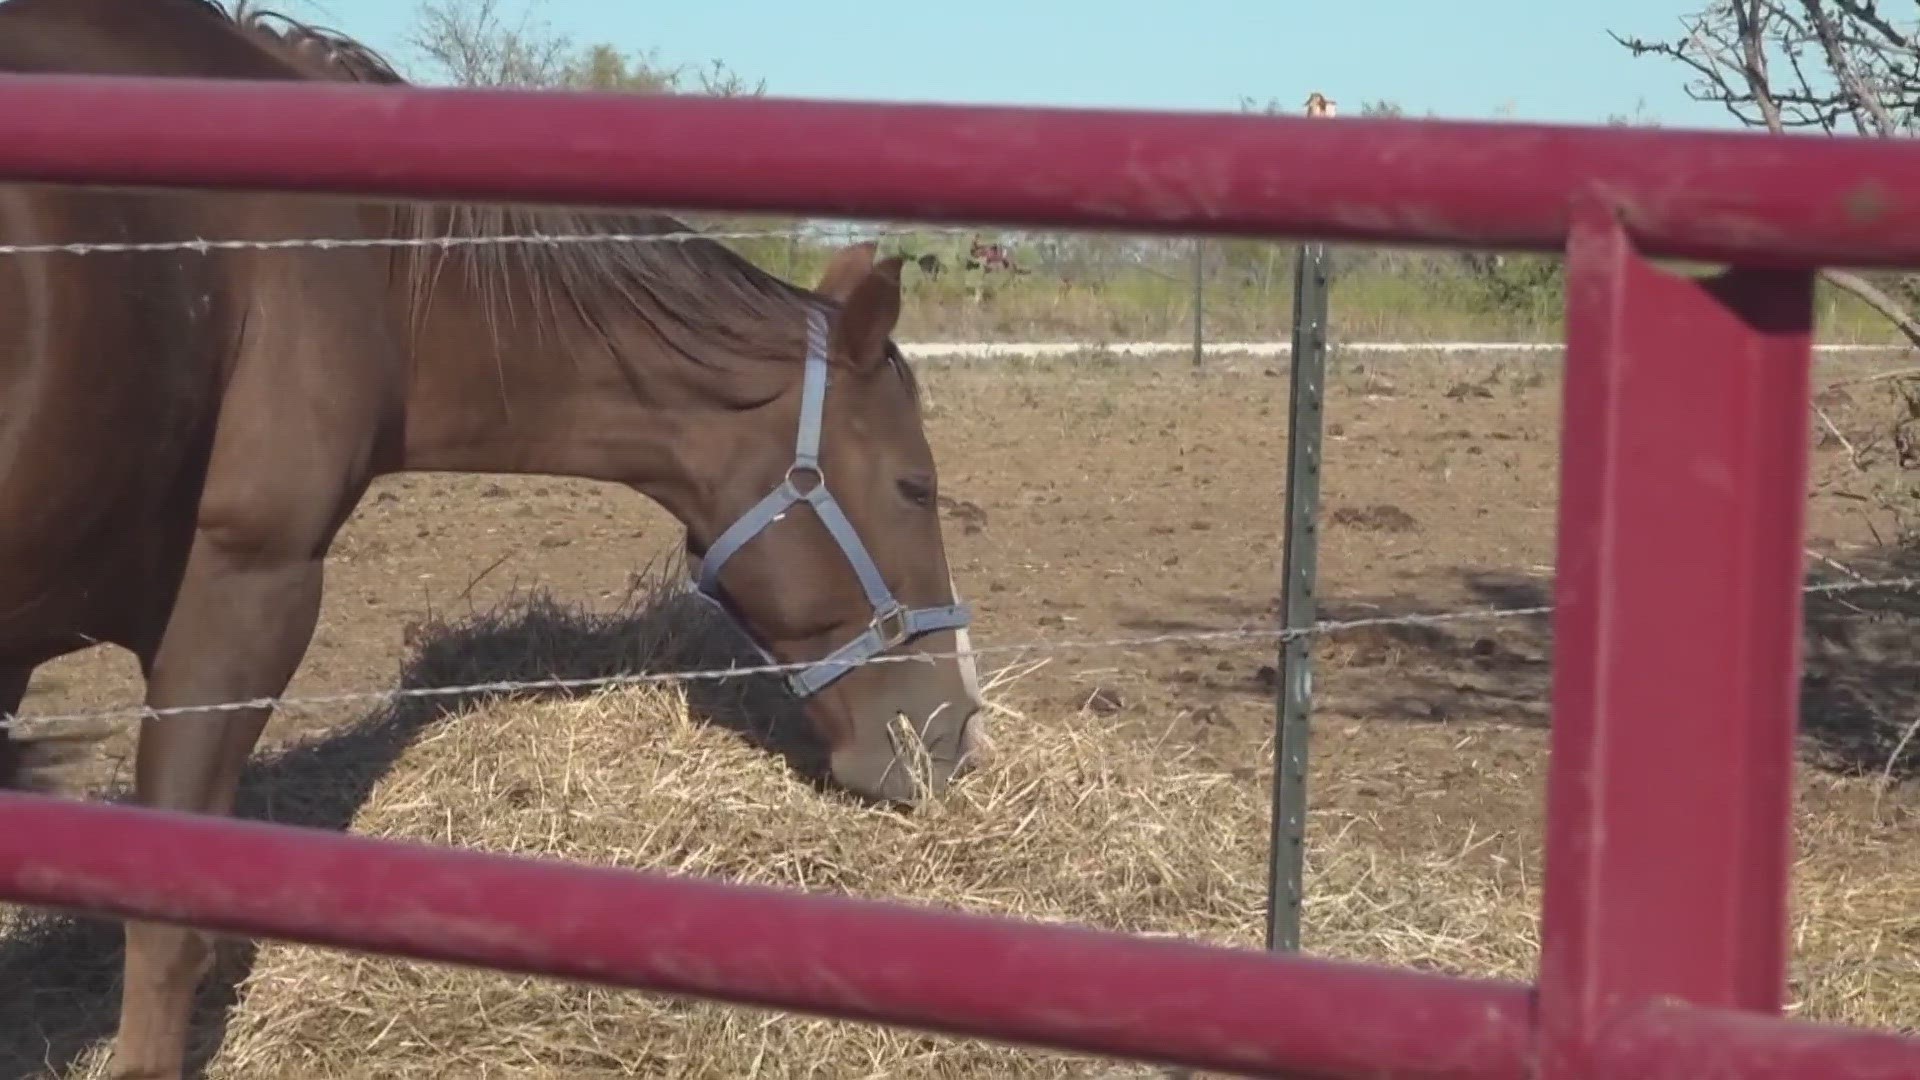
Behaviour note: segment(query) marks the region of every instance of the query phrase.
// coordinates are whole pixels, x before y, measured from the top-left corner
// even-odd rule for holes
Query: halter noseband
[[[732,613],[721,603],[718,579],[724,562],[797,503],[810,504],[855,571],[874,615],[863,632],[822,659],[788,676],[787,684],[798,697],[810,696],[861,664],[912,639],[936,630],[966,628],[970,623],[970,608],[962,603],[926,608],[908,608],[893,597],[857,532],[829,490],[819,457],[825,395],[828,379],[828,335],[825,317],[810,309],[801,404],[794,460],[781,483],[719,535],[704,557],[695,592],[732,619]],[[770,664],[778,661],[741,625],[743,633]]]

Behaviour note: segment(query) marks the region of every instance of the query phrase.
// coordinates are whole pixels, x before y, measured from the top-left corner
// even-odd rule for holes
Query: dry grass
[[[347,819],[353,832],[806,889],[937,902],[964,909],[1257,947],[1264,900],[1267,791],[1264,773],[1207,767],[1176,746],[1117,734],[1112,719],[1085,712],[999,722],[1000,761],[919,814],[877,809],[818,788],[791,715],[763,684],[717,693],[663,686],[561,699],[493,700],[382,715],[325,738],[332,788],[307,769],[266,766],[250,797],[286,820]],[[241,967],[237,998],[208,1070],[211,1077],[1093,1077],[1158,1075],[1109,1063],[831,1021],[269,943]],[[1437,771],[1423,735],[1382,753],[1363,777],[1348,771],[1317,777],[1307,920],[1314,952],[1457,972],[1527,978],[1536,957],[1537,837],[1483,832],[1436,843],[1409,824],[1442,801],[1489,797],[1523,802],[1537,780],[1537,756],[1508,751],[1481,757],[1467,736],[1452,767]],[[1822,861],[1831,844],[1854,844],[1859,820],[1810,821],[1798,916],[1806,1014],[1910,1028],[1920,1019],[1920,878],[1893,853],[1882,868]],[[587,615],[543,600],[420,629],[422,652],[408,682],[582,674],[725,660],[724,631],[660,591],[610,615]],[[98,1046],[52,1074],[102,1075]],[[277,755],[282,762],[319,752],[296,746]]]
[[[1256,892],[1218,888],[1249,853],[1232,833],[1198,844],[1169,844],[1184,815],[1251,812],[1251,801],[1215,776],[1176,776],[1177,794],[1156,807],[1139,804],[1144,776],[1138,759],[1102,760],[1093,724],[1077,724],[1054,735],[1043,768],[999,771],[928,814],[900,815],[821,793],[777,759],[691,716],[684,695],[665,690],[608,694],[588,701],[482,711],[435,731],[411,750],[355,823],[356,831],[802,888],[947,900],[968,908],[1157,930],[1174,927],[1228,937],[1251,918]],[[925,1069],[927,1075],[1006,1074],[1022,1060],[1018,1053],[804,1019],[293,948],[274,948],[261,956],[216,1075],[647,1075],[652,1076],[855,1075]],[[1070,834],[1058,828],[1062,814],[1081,826]]]
[[[357,832],[802,888],[937,901],[972,910],[1254,945],[1263,899],[1264,790],[1258,783],[1155,758],[1147,747],[1117,745],[1089,714],[1009,730],[1001,745],[1009,760],[925,814],[900,815],[820,793],[780,761],[693,717],[682,694],[661,690],[610,694],[583,701],[480,711],[432,731],[401,759],[353,825]],[[1107,1076],[1110,1066],[951,1039],[276,945],[261,953],[213,1075],[436,1076]],[[1528,954],[1525,900],[1465,879],[1450,857],[1384,866],[1364,851],[1347,850],[1328,865],[1324,848],[1316,862],[1315,940],[1402,961],[1519,969]]]
[[[1857,796],[1877,783],[1871,779],[1813,775],[1802,784],[1804,808],[1796,821],[1798,857],[1794,870],[1791,947],[1796,957],[1790,977],[1789,1013],[1806,1020],[1874,1026],[1920,1035],[1920,869],[1913,857],[1912,842],[1920,817],[1910,799],[1901,811],[1883,812],[1877,821],[1860,811],[1869,800]],[[1840,790],[1849,796],[1832,802],[1821,796]]]

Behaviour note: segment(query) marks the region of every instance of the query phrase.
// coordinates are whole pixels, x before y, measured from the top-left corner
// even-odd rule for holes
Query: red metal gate
[[[612,97],[316,85],[0,77],[0,181],[96,182],[806,213],[977,223],[1568,250],[1569,305],[1544,944],[1537,986],[1483,982],[472,853],[257,824],[22,797],[0,797],[0,897],[102,914],[178,921],[238,932],[1259,1075],[1517,1078],[1920,1077],[1920,1041],[1782,1020],[1813,274],[1817,264],[1920,266],[1920,146],[1876,141],[1444,123]],[[1737,268],[1702,282],[1655,269],[1649,255],[1726,260]]]

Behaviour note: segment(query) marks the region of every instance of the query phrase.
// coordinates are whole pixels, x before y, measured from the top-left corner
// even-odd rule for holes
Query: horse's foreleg
[[[280,695],[302,659],[311,638],[320,603],[323,566],[317,558],[266,559],[237,557],[229,546],[204,533],[196,543],[172,616],[148,665],[148,704],[157,710],[199,706]],[[182,1072],[194,994],[212,962],[212,935],[184,927],[130,921],[126,926],[125,976],[112,1075],[123,1080],[179,1077]],[[145,806],[200,813],[231,814],[243,769],[270,713],[266,708],[180,713],[147,719],[141,728],[136,771],[136,799]]]

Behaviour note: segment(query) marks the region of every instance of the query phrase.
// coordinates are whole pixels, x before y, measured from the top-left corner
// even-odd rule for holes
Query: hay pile
[[[998,761],[940,802],[910,816],[820,790],[764,742],[791,749],[796,718],[765,685],[658,686],[573,699],[483,702],[457,714],[440,713],[422,723],[382,777],[370,785],[350,828],[358,833],[874,897],[924,899],[971,910],[1258,946],[1265,889],[1267,791],[1262,778],[1196,767],[1180,750],[1114,736],[1110,719],[1088,714],[996,721]],[[450,1077],[1094,1077],[1156,1074],[1109,1063],[705,1003],[265,943],[240,989],[209,1076]],[[1382,864],[1376,851],[1316,852],[1315,948],[1481,971],[1491,965],[1514,973],[1528,960],[1525,899],[1493,895],[1444,855],[1417,865]],[[666,595],[609,617],[578,614],[542,600],[454,625],[424,628],[425,657],[408,682],[440,682],[724,661],[728,633]],[[310,773],[268,786],[275,817],[312,818],[298,802],[324,797]]]
[[[405,755],[353,826],[356,832],[810,889],[947,900],[973,910],[1081,920],[1118,927],[1243,939],[1259,918],[1258,847],[1251,843],[1259,792],[1218,777],[1173,775],[1168,799],[1143,800],[1152,778],[1137,755],[1104,756],[1092,724],[1056,729],[1014,751],[1033,765],[982,778],[952,803],[909,817],[822,794],[780,761],[727,732],[695,721],[677,690],[642,690],[574,702],[480,711],[430,733]],[[735,1008],[278,946],[263,949],[231,1027],[214,1076],[947,1076],[1086,1075],[1062,1061],[1039,1068],[1022,1052]],[[1200,817],[1219,823],[1209,835],[1194,835],[1184,823]]]
[[[974,911],[1063,919],[1140,932],[1186,934],[1228,944],[1257,945],[1264,890],[1265,793],[1258,783],[1155,761],[1145,748],[1104,739],[1101,722],[1085,715],[1007,730],[1000,743],[1008,761],[925,814],[899,815],[823,795],[779,761],[725,731],[695,721],[678,691],[616,692],[585,701],[482,710],[436,729],[411,748],[354,823],[355,832],[804,888],[944,901]],[[245,986],[212,1076],[438,1077],[443,1076],[815,1076],[966,1077],[1131,1075],[1106,1064],[829,1021],[269,944]],[[1524,929],[1526,908],[1514,906],[1514,926],[1487,926],[1489,906],[1467,881],[1445,880],[1445,861],[1421,868],[1366,866],[1363,855],[1315,902],[1316,945],[1327,946],[1329,906],[1349,906],[1373,952],[1464,953]],[[1512,939],[1516,960],[1525,953],[1525,935]]]
[[[1267,777],[1205,768],[1177,748],[1117,735],[1110,719],[1086,713],[997,721],[998,763],[921,812],[901,815],[821,791],[767,744],[792,747],[791,717],[764,683],[689,689],[661,686],[564,699],[496,700],[383,714],[316,747],[286,750],[253,792],[254,812],[313,824],[349,805],[353,832],[798,888],[941,902],[963,908],[1256,948],[1264,909]],[[207,1075],[218,1080],[241,1077],[877,1077],[928,1078],[1160,1076],[1152,1070],[967,1041],[655,996],[265,943],[246,972]],[[1388,843],[1395,826],[1341,811],[1343,777],[1331,776],[1317,788],[1307,917],[1314,953],[1525,979],[1536,957],[1537,859],[1486,854],[1532,848],[1532,837],[1464,838],[1458,847]],[[614,615],[588,616],[545,601],[422,629],[423,653],[407,681],[429,683],[712,663],[727,632],[658,594]],[[1885,950],[1848,932],[1864,903],[1886,918],[1915,898],[1830,880],[1814,894],[1849,911],[1802,914],[1803,943],[1817,945],[1814,1015],[1908,1025],[1920,1014],[1912,978],[1880,982],[1865,999],[1861,953]],[[1401,783],[1408,800],[1442,795],[1447,782],[1410,764]],[[100,1074],[98,1048],[66,1075]]]

